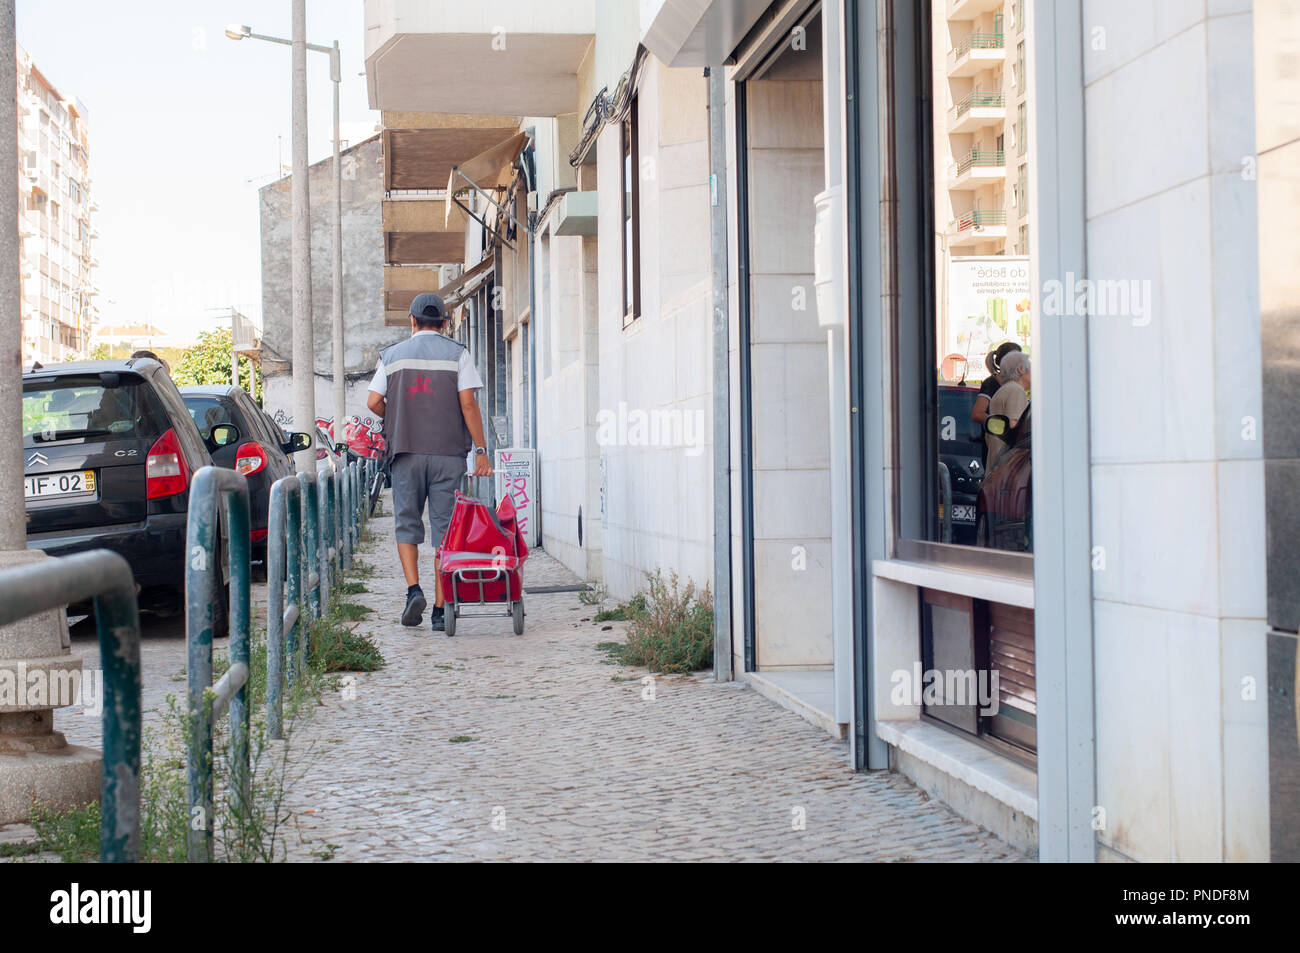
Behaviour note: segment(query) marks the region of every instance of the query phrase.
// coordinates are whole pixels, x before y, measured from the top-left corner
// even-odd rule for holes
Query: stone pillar
[[[71,676],[50,677],[58,672],[80,672],[81,659],[71,654],[66,618],[61,608],[0,628],[0,825],[27,820],[34,800],[57,810],[99,799],[101,765],[97,751],[69,746],[54,726],[50,687],[73,682]],[[0,496],[8,502],[0,510],[0,570],[50,559],[39,551],[27,550],[24,509],[11,503],[22,499],[24,456],[21,429],[21,373],[0,374],[0,427],[10,432],[0,443]],[[18,364],[21,360],[21,325],[17,189],[0,189],[0,351]],[[17,183],[17,136],[15,0],[0,0],[0,135],[10,148],[0,149],[0,182]]]

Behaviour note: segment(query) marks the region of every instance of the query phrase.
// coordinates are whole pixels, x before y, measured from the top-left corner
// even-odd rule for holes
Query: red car
[[[1007,443],[997,458],[991,460],[977,498],[976,546],[1021,552],[1032,552],[1032,482],[1031,459],[1031,408],[1027,408],[1015,428],[1005,415],[989,416],[984,428]]]

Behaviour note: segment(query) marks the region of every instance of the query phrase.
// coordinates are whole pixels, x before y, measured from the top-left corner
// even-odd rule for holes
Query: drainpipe
[[[55,609],[0,628],[0,672],[16,691],[0,696],[0,825],[27,821],[34,799],[51,809],[62,810],[100,800],[101,760],[97,750],[68,745],[63,735],[53,729],[53,711],[67,702],[50,697],[58,684],[81,678],[81,657],[72,654],[64,609]],[[0,424],[10,435],[0,442],[0,492],[9,503],[0,508],[0,570],[47,561],[52,557],[27,546],[25,509],[13,503],[23,498],[24,450],[23,446],[21,352],[22,340],[19,218],[17,180],[17,86],[14,0],[0,0],[0,137],[8,146],[0,151],[0,209],[0,352],[13,362],[10,374],[0,374]],[[38,684],[43,684],[39,705],[27,693]]]
[[[714,678],[720,682],[733,681],[731,527],[729,304],[728,283],[725,76],[720,68],[705,69],[708,93],[711,217],[713,397],[713,508]]]

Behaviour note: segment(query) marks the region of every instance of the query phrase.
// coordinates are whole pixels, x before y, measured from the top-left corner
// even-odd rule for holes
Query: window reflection
[[[1032,291],[1030,281],[1031,224],[1029,194],[1031,170],[1027,139],[1032,66],[1020,1],[977,0],[959,5],[932,4],[932,50],[936,306],[934,367],[938,380],[938,498],[933,540],[1032,553],[1031,435],[1032,401]]]

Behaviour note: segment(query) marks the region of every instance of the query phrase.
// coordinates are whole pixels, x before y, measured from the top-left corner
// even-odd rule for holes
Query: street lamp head
[[[232,40],[241,40],[251,35],[251,27],[244,25],[229,25],[225,30],[225,35]]]

